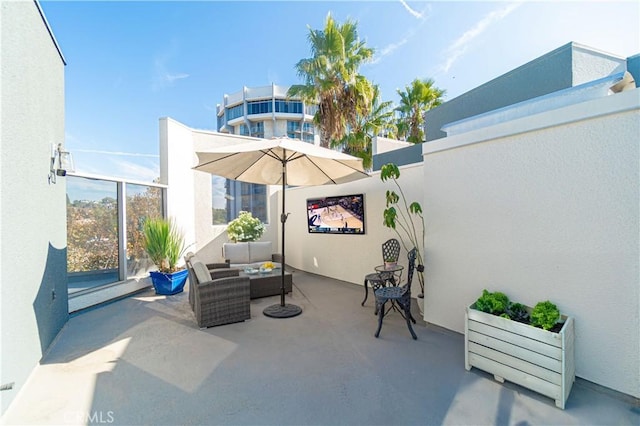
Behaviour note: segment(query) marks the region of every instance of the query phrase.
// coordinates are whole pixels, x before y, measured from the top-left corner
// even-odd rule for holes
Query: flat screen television
[[[337,234],[365,234],[365,223],[364,194],[351,194],[353,195],[333,196],[322,198],[306,199],[308,218],[308,233]]]

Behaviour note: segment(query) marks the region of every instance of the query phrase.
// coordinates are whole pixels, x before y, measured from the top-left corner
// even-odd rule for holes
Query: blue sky
[[[447,91],[445,99],[451,99],[571,41],[576,42],[624,57],[640,54],[640,1],[539,1],[535,2],[461,1],[414,2],[410,1],[207,1],[185,2],[146,1],[138,2],[44,1],[41,5],[67,62],[65,73],[65,145],[73,154],[77,171],[152,182],[159,174],[158,143],[158,118],[170,117],[194,128],[216,130],[215,112],[224,95],[240,91],[243,86],[287,85],[301,83],[293,67],[299,60],[311,56],[307,39],[309,28],[322,29],[328,12],[340,23],[349,18],[357,21],[360,38],[377,51],[374,60],[359,71],[380,86],[383,100],[398,101],[396,89],[402,89],[415,78],[433,78],[437,86]]]

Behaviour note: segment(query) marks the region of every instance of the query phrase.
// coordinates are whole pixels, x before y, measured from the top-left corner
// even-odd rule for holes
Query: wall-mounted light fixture
[[[74,172],[75,170],[71,153],[62,149],[62,144],[52,144],[49,179],[49,183],[56,183],[56,176],[66,176],[67,172]]]

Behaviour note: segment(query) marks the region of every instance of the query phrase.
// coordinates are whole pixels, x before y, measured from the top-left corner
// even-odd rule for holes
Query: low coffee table
[[[279,295],[281,294],[281,269],[275,269],[269,272],[263,272],[247,274],[244,270],[240,270],[240,276],[247,276],[250,280],[250,299]],[[292,274],[285,271],[285,293],[290,293],[292,290]]]

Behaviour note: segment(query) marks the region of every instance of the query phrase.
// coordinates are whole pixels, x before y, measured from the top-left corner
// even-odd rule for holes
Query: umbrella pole
[[[283,167],[282,202],[282,211],[280,219],[281,223],[282,258],[281,273],[281,306],[284,307],[285,305],[285,264],[286,259],[285,248],[285,232],[287,216],[285,212],[285,193],[286,189],[285,185],[286,179],[286,167],[283,161]]]
[[[282,162],[282,211],[280,220],[281,222],[282,255],[281,274],[281,300],[279,305],[272,305],[264,309],[263,314],[270,317],[277,318],[287,318],[296,316],[302,313],[302,310],[299,306],[285,303],[285,295],[286,291],[285,286],[285,262],[286,258],[285,251],[285,232],[286,222],[288,214],[285,211],[286,205],[285,201],[286,189],[286,151],[285,149]]]

